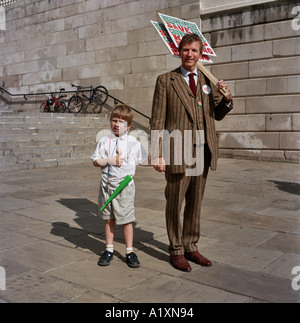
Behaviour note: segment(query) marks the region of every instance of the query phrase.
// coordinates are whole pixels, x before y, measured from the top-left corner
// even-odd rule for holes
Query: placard
[[[217,56],[216,54],[203,35],[200,31],[196,23],[187,21],[174,17],[159,13],[159,15],[163,22],[166,28],[176,47],[178,47],[184,35],[188,33],[194,33],[200,36],[201,39],[203,43],[203,53],[204,55],[213,56]]]
[[[155,22],[156,21],[151,21],[152,24],[162,39],[172,55],[175,57],[180,58],[178,49],[176,45],[173,41],[168,31],[163,23]],[[212,63],[212,61],[208,55],[206,55],[202,54],[199,60],[202,62]]]

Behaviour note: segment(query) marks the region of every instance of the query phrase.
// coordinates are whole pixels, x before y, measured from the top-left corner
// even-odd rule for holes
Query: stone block
[[[30,62],[24,62],[16,64],[8,65],[7,66],[7,75],[15,75],[24,74],[33,73],[38,71],[38,61],[32,61]]]
[[[164,54],[169,54],[169,51],[161,39],[153,42],[145,42],[138,44],[138,54],[137,54],[131,57],[137,57],[152,56],[156,56]]]
[[[106,49],[95,51],[94,50],[95,58],[95,63],[101,63],[110,62],[116,60],[117,50],[116,48],[108,48],[110,49]]]
[[[71,30],[66,30],[52,33],[48,34],[45,38],[47,39],[47,42],[45,42],[49,45],[54,45],[62,43],[63,44],[70,41],[74,41],[78,40],[77,29],[69,29]]]
[[[139,54],[138,56],[139,49],[137,44],[133,44],[131,45],[121,46],[116,49],[116,59],[117,61],[127,59],[131,59],[129,58],[140,56]]]
[[[68,53],[66,48],[66,44],[59,44],[54,46],[56,47],[49,46],[41,48],[33,48],[25,51],[25,59],[26,61],[35,60],[45,59],[49,58],[58,57],[62,56],[63,57]],[[78,47],[78,42],[77,45]]]
[[[222,8],[223,10],[228,8],[232,9],[232,3],[225,5],[223,1],[221,4],[215,5],[211,4],[212,1],[205,0],[205,2],[202,2],[202,14],[206,16],[203,17],[203,31],[216,30],[222,30],[234,27],[240,27],[244,25],[249,25],[251,17],[250,16],[250,12],[246,11],[232,12],[232,14],[228,15],[221,14],[217,15],[213,14],[214,13]],[[209,4],[205,4],[206,1],[210,3]]]
[[[166,57],[164,56],[157,56],[155,57],[135,58],[131,59],[132,71],[133,74],[137,73],[141,73],[147,71],[158,71],[165,70],[166,66]]]
[[[113,34],[109,34],[92,38],[86,39],[86,50],[89,51],[111,48],[128,45],[127,44],[127,32],[119,32],[121,33]]]
[[[287,92],[290,93],[300,93],[300,76],[291,76],[287,78],[288,84],[288,88]]]
[[[220,122],[216,122],[216,129],[219,131],[229,131],[233,132],[248,131],[264,131],[265,129],[265,116],[266,115],[263,114],[259,115],[229,115],[224,119]]]
[[[235,95],[238,96],[248,96],[261,95],[265,95],[267,92],[267,88],[266,90],[267,84],[267,80],[263,78],[262,79],[258,79],[242,80],[236,81],[235,91]]]
[[[71,29],[76,28],[87,25],[88,24],[92,24],[101,20],[98,19],[101,19],[101,16],[98,11],[94,11],[94,12],[83,13],[78,15],[69,17],[63,18],[65,26],[65,29]],[[97,16],[98,20],[91,17],[92,13]]]
[[[218,47],[220,48],[216,48],[215,51],[217,55],[217,57],[213,57],[213,60],[214,64],[231,63],[232,61],[232,55],[231,51],[232,51],[231,47]]]
[[[249,27],[237,28],[226,30],[226,28],[221,28],[220,31],[212,32],[211,37],[211,43],[210,43],[213,48],[223,46],[233,45],[237,44],[241,44],[251,42],[263,41],[263,32],[264,28],[263,24],[258,26],[253,26]]]
[[[300,162],[300,151],[285,151],[285,155],[286,159],[287,162],[298,163]]]
[[[279,94],[288,93],[288,78],[286,77],[281,77],[277,78],[273,78],[267,79],[267,94]]]
[[[275,132],[270,133],[256,132],[236,132],[234,133],[222,133],[220,137],[220,148],[233,148],[240,149],[238,148],[249,149],[279,149],[279,133]]]
[[[129,33],[128,34],[128,44],[137,44],[141,43],[145,41],[153,41],[157,40],[157,32],[153,29],[155,28],[140,28],[135,30],[134,30]]]
[[[148,87],[152,87],[155,85],[156,81],[157,78],[160,73],[159,71],[155,72],[150,72],[144,73],[130,74],[124,75],[124,80],[126,88],[133,88]]]
[[[0,56],[3,56],[3,57],[1,57],[0,62],[1,66],[4,62],[4,57],[5,55],[12,53],[15,53],[17,50],[17,46],[16,42],[11,42],[5,41],[5,46],[0,46]],[[0,41],[1,43],[1,39]],[[4,44],[4,41],[3,42]]]
[[[28,73],[24,75],[22,79],[23,85],[32,85],[41,83],[45,83],[54,82],[54,83],[59,82],[62,80],[62,70],[60,69],[53,69],[53,70],[37,72],[35,73]]]
[[[132,73],[131,64],[131,60],[127,59],[126,60],[122,60],[109,62],[105,63],[98,64],[100,68],[100,75],[102,76],[111,75],[109,76],[116,75],[124,75]]]
[[[249,77],[249,64],[248,62],[244,62],[242,63],[234,63],[230,64],[214,65],[212,67],[212,72],[217,78],[227,80],[240,79],[244,79]]]
[[[281,149],[296,150],[300,150],[300,132],[281,132],[280,135],[279,140],[280,138],[280,144],[279,148]]]
[[[98,11],[100,7],[100,5],[98,1],[90,0],[86,0],[88,1],[79,2],[78,6],[79,10],[79,12],[83,12]]]
[[[295,112],[299,112],[299,105],[300,95],[291,95],[279,96],[273,95],[275,96],[263,97],[253,97],[247,98],[246,103],[246,113],[281,113],[284,107],[284,113]]]
[[[300,131],[300,114],[298,113],[296,113],[292,115],[292,130],[295,131]]]
[[[229,114],[231,115],[240,114],[245,114],[246,104],[246,99],[244,98],[234,98],[233,101],[234,106],[232,110],[231,110]]]
[[[265,40],[272,39],[286,38],[295,37],[299,36],[299,31],[293,29],[290,20],[285,20],[287,21],[276,22],[268,24],[265,25],[264,32],[264,38]]]
[[[79,68],[77,67],[70,67],[72,68],[67,68],[62,70],[62,80],[65,81],[69,81],[73,83],[74,83],[74,81],[79,79]]]
[[[124,75],[104,76],[102,78],[100,74],[100,83],[101,85],[106,87],[109,91],[114,90],[124,90]]]
[[[232,48],[232,61],[236,62],[238,61],[251,60],[268,58],[272,58],[273,54],[273,43],[271,42],[261,42],[257,43],[253,43],[249,44],[246,43],[242,45],[234,46]]]
[[[292,131],[292,114],[267,114],[266,117],[266,131]]]
[[[25,52],[23,51],[19,52],[15,52],[8,55],[5,55],[5,65],[15,64],[20,63],[25,61]]]
[[[275,40],[273,43],[273,53],[274,57],[294,56],[294,55],[298,54],[296,52],[297,43],[299,43],[300,42],[300,38],[289,38],[287,39]]]
[[[274,76],[287,75],[300,74],[300,57],[292,57],[288,58],[281,58],[265,60],[257,61],[249,61],[249,77],[259,77]]]
[[[96,35],[100,34],[100,28],[99,24],[88,24],[90,25],[83,26],[78,28],[78,35],[80,39],[85,39],[90,38]]]
[[[146,12],[157,11],[168,8],[169,6],[168,0],[155,0],[149,1],[141,0],[143,1],[138,1],[130,2],[129,7],[131,16],[132,15],[138,15],[142,14]],[[191,1],[194,2],[196,1]]]
[[[201,23],[199,23],[194,19],[199,19],[201,5],[199,1],[194,1],[191,3],[182,5],[182,19],[196,22],[198,26],[201,26]]]
[[[274,161],[281,162],[285,162],[285,155],[283,150],[262,150],[261,153],[261,160],[268,161]]]
[[[57,67],[60,68],[65,68],[72,67],[83,66],[81,65],[87,66],[95,63],[94,57],[94,53],[90,52],[86,53],[80,53],[71,55],[63,56],[57,58]]]

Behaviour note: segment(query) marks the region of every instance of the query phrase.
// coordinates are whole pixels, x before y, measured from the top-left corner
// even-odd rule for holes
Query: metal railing
[[[57,94],[61,94],[63,93],[68,94],[72,93],[73,94],[77,93],[77,92],[73,90],[71,91],[55,91],[47,92],[29,93],[13,94],[8,91],[2,87],[0,87],[0,95],[4,94],[5,93],[11,97],[23,97],[27,102],[29,96],[51,95]],[[125,103],[113,96],[108,93],[105,93],[104,91],[100,91],[104,93],[109,97],[114,100],[114,104],[125,104]],[[134,108],[130,106],[130,107],[132,110],[148,120],[150,123],[151,118]],[[87,90],[83,90],[83,92],[85,91],[89,91]]]
[[[10,4],[12,4],[18,1],[16,0],[0,0],[0,7],[3,6],[3,7],[9,5]]]

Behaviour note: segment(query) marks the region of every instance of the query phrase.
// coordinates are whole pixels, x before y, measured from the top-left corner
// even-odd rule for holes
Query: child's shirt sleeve
[[[137,139],[132,149],[132,153],[134,160],[137,165],[139,165],[145,162],[148,158],[148,154],[142,145]]]
[[[105,142],[104,140],[100,140],[98,143],[96,148],[94,152],[91,157],[91,158],[93,162],[99,159],[106,158],[107,158],[107,156],[105,146]]]

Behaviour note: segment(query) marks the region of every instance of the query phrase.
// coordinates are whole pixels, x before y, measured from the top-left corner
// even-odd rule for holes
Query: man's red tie
[[[194,78],[195,73],[194,75],[194,73],[190,73],[189,76],[189,84],[192,91],[194,95],[195,97],[196,95],[196,86]]]

